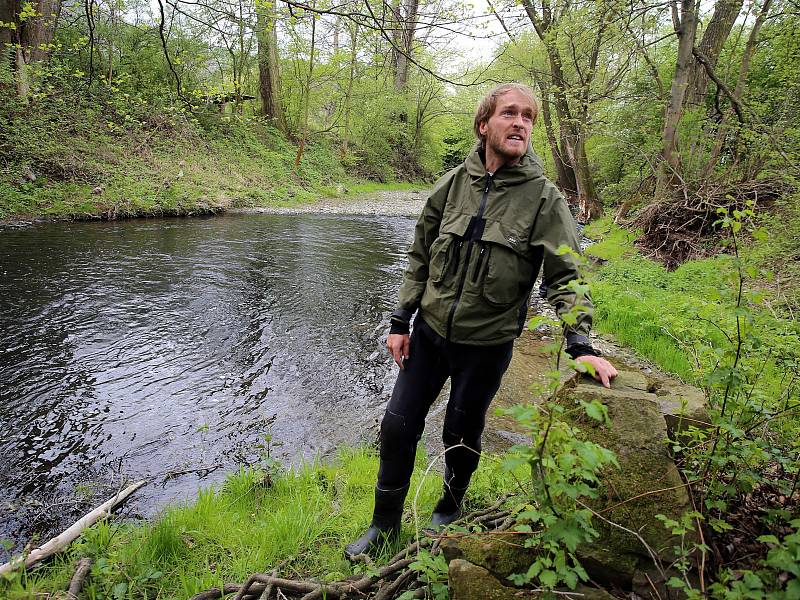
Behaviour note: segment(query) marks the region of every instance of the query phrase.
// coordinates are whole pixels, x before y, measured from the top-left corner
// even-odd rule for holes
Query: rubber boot
[[[349,560],[353,560],[355,556],[362,554],[369,554],[388,542],[392,541],[398,537],[401,529],[401,520],[405,498],[408,490],[408,486],[397,490],[382,490],[376,486],[375,493],[375,504],[371,526],[357,539],[345,547],[345,555]]]
[[[468,487],[458,488],[449,485],[445,482],[443,485],[443,491],[442,496],[437,503],[431,518],[431,525],[430,529],[434,531],[439,531],[461,517],[461,505]]]

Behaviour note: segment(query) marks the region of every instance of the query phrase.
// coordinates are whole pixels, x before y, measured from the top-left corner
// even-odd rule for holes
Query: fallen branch
[[[48,557],[63,550],[87,528],[91,526],[134,492],[146,483],[144,481],[138,481],[119,492],[113,497],[78,520],[66,530],[43,545],[33,550],[27,555],[18,556],[0,567],[0,576],[8,574],[20,567],[27,568]]]
[[[72,600],[77,600],[79,594],[83,586],[83,584],[91,569],[92,561],[90,558],[83,558],[78,561],[75,572],[68,588],[67,597]]]

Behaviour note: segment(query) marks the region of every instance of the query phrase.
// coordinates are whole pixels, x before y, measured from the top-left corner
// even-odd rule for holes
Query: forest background
[[[763,539],[746,566],[756,579],[728,570],[728,588],[788,590],[797,573],[800,545],[797,516],[798,459],[797,376],[800,336],[797,326],[800,222],[797,180],[800,173],[800,4],[791,0],[489,1],[482,7],[451,0],[327,1],[205,0],[1,0],[0,21],[0,218],[11,220],[43,215],[95,218],[204,212],[226,207],[295,203],[369,188],[372,182],[428,182],[463,159],[474,143],[471,121],[476,101],[493,84],[513,80],[532,84],[541,99],[541,115],[532,140],[550,175],[601,243],[591,252],[608,263],[594,278],[598,326],[666,369],[703,386],[711,402],[714,427],[682,449],[684,475],[698,488],[698,515],[689,519],[726,536],[732,515],[759,522]]]

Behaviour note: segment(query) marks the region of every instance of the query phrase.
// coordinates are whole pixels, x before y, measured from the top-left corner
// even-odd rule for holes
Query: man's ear
[[[483,121],[479,123],[479,130],[480,134],[485,136],[486,135],[487,127],[487,121]]]

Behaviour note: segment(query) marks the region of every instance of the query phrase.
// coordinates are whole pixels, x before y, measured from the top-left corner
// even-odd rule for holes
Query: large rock
[[[601,424],[584,416],[580,410],[570,412],[575,416],[573,424],[581,430],[581,436],[616,452],[620,469],[608,469],[603,475],[600,496],[589,504],[602,518],[595,517],[595,527],[600,533],[600,538],[579,548],[578,556],[594,582],[634,591],[646,598],[664,591],[664,581],[676,573],[662,574],[653,562],[653,555],[666,565],[674,561],[674,548],[681,541],[667,530],[656,516],[662,515],[675,520],[692,508],[685,485],[669,452],[668,434],[680,431],[685,424],[700,425],[707,421],[703,396],[698,390],[664,378],[655,381],[638,372],[618,365],[619,374],[609,390],[588,377],[567,380],[559,396],[559,402],[572,409],[582,401],[596,400],[607,406],[610,424]],[[531,549],[525,549],[520,534],[507,533],[489,536],[470,536],[441,544],[446,557],[450,561],[465,560],[487,570],[500,581],[506,581],[509,574],[525,572],[535,557]],[[695,539],[687,539],[683,542],[690,545]]]
[[[491,573],[486,569],[463,559],[456,559],[449,562],[449,584],[451,600],[517,600],[525,598],[536,598],[537,596],[532,592],[505,586]]]
[[[582,378],[562,391],[561,402],[568,406],[574,406],[580,401],[596,400],[607,406],[610,424],[606,425],[585,417],[575,420],[583,436],[615,452],[621,468],[607,471],[603,477],[600,497],[591,503],[593,509],[606,520],[595,518],[596,527],[601,535],[598,540],[580,549],[579,555],[585,567],[596,580],[630,589],[639,572],[653,570],[652,554],[656,556],[666,565],[674,560],[674,547],[681,542],[665,528],[656,515],[677,519],[692,508],[685,485],[669,452],[667,418],[668,408],[682,405],[667,395],[659,396],[651,392],[653,386],[640,372],[621,370],[612,387],[608,389],[591,379]]]
[[[508,586],[499,581],[493,573],[486,569],[463,559],[458,558],[450,561],[449,566],[449,584],[451,600],[515,600],[541,598],[542,594],[533,591]],[[604,590],[580,584],[573,590],[564,589],[559,591],[570,592],[583,600],[614,600],[614,596]]]

